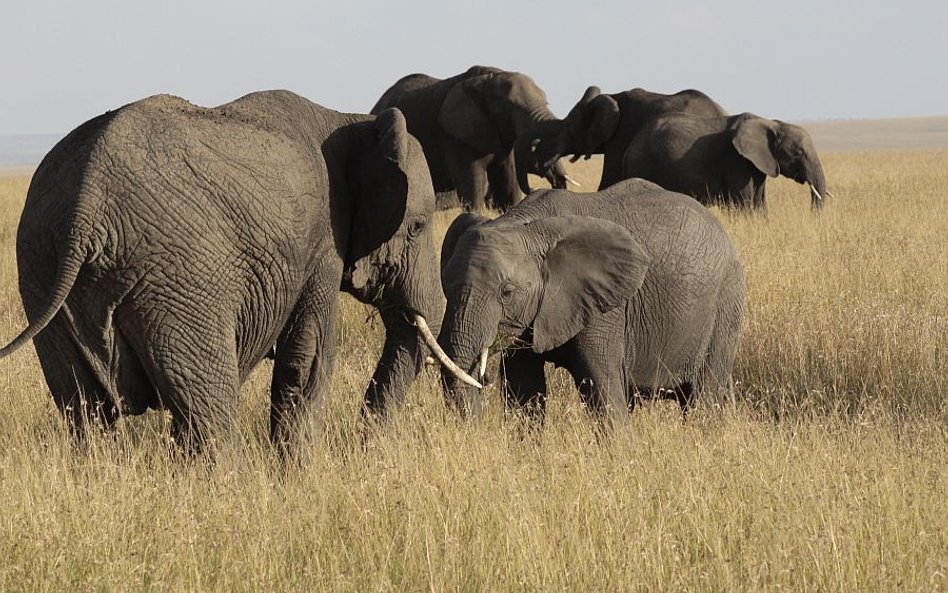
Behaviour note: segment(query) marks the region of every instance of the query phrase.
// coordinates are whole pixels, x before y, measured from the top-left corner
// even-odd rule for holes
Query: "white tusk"
[[[834,194],[828,190],[826,190],[826,193],[827,197],[834,199],[836,198]]]
[[[823,199],[822,195],[819,193],[813,185],[810,185],[810,188],[813,194],[816,196],[817,200],[822,201]]]
[[[480,359],[478,373],[478,377],[479,381],[483,383],[486,372],[487,360],[489,352],[488,353],[488,348],[484,348],[480,355]]]
[[[463,382],[471,386],[482,389],[483,385],[471,377],[449,358],[437,342],[432,333],[425,319],[420,314],[415,314],[414,319],[415,324],[427,345],[440,363],[457,378]]]
[[[582,187],[581,184],[569,176],[564,174],[564,178],[567,182],[572,184],[577,187],[577,188]]]
[[[428,355],[427,355],[424,360],[424,364],[430,366],[438,365],[439,364],[432,356]]]

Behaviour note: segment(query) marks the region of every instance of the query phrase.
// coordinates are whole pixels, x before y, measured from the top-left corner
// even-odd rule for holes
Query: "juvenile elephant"
[[[472,212],[461,216],[450,226],[442,247],[442,282],[448,302],[439,340],[444,360],[452,362],[442,373],[447,389],[457,404],[476,411],[481,405],[480,393],[460,383],[484,372],[489,347],[497,343],[510,345],[502,353],[503,389],[508,406],[530,406],[542,416],[547,394],[543,368],[546,361],[568,369],[589,408],[605,414],[610,424],[622,420],[636,393],[675,397],[685,409],[696,392],[711,388],[728,388],[743,316],[745,293],[744,271],[727,233],[708,210],[689,197],[664,190],[650,181],[625,180],[597,193],[581,194],[560,190],[537,191],[493,222]]]
[[[584,156],[588,159],[594,154],[604,154],[603,170],[599,190],[604,189],[624,178],[622,171],[623,155],[635,136],[650,122],[662,116],[680,112],[692,114],[699,117],[726,115],[724,109],[704,93],[696,90],[684,90],[671,95],[651,92],[640,88],[613,94],[602,94],[598,87],[591,85],[563,121],[556,142],[550,144],[544,137],[540,143],[534,146],[537,158],[545,162],[553,162],[562,155],[573,154],[572,163]]]
[[[403,77],[385,92],[373,108],[372,114],[393,106],[399,108],[407,119],[409,132],[418,139],[424,150],[436,192],[442,193],[456,190],[459,201],[468,208],[484,208],[488,195],[492,196],[494,208],[505,209],[519,201],[522,191],[529,194],[528,172],[545,177],[553,187],[565,187],[566,176],[561,164],[554,159],[549,165],[541,164],[533,155],[534,145],[542,138],[553,139],[558,134],[561,121],[549,110],[544,92],[526,75],[483,66],[473,66],[464,73],[443,80],[423,74],[413,74]]]
[[[675,115],[661,118],[647,125],[634,140],[624,155],[623,172],[625,177],[638,177],[651,180],[670,190],[692,195],[703,204],[719,203],[744,209],[765,209],[765,177],[781,175],[810,186],[812,208],[820,208],[827,192],[824,173],[813,142],[804,128],[777,120],[765,119],[749,113],[727,117],[700,118],[687,115]]]
[[[386,332],[385,345],[365,398],[373,409],[404,392],[420,368],[424,354],[414,323],[438,328],[444,310],[430,224],[435,206],[431,183],[420,146],[408,133],[403,115],[394,109],[372,116],[334,112],[287,91],[257,92],[216,108],[199,107],[173,96],[153,96],[92,119],[69,134],[48,153],[33,178],[17,232],[18,283],[30,326],[0,352],[4,357],[33,339],[52,397],[78,436],[90,417],[109,428],[121,414],[141,414],[148,408],[170,409],[174,436],[182,446],[195,451],[232,424],[240,384],[273,344],[277,344],[271,391],[270,427],[272,441],[281,447],[292,441],[300,414],[321,406],[333,362],[337,293],[341,289],[380,309]]]

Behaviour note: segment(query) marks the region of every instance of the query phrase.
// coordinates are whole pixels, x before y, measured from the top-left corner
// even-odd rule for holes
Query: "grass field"
[[[281,473],[265,441],[269,363],[264,363],[244,388],[237,442],[214,463],[174,461],[167,452],[167,418],[156,413],[123,421],[115,438],[97,438],[83,450],[72,448],[49,398],[34,353],[26,348],[0,364],[0,591],[834,591],[948,591],[948,151],[828,154],[823,160],[833,198],[819,217],[809,213],[807,189],[783,180],[769,182],[770,217],[734,218],[719,212],[745,262],[749,283],[747,317],[735,371],[737,401],[704,399],[685,424],[670,403],[647,403],[634,410],[628,429],[600,441],[566,375],[554,370],[549,422],[539,436],[524,439],[517,418],[505,418],[493,387],[487,414],[477,422],[462,422],[443,406],[433,371],[425,374],[390,423],[362,438],[357,423],[360,399],[380,346],[381,325],[347,297],[342,308],[337,365],[323,437],[314,439],[302,468]],[[0,341],[11,339],[24,324],[16,284],[14,237],[28,179],[1,178],[0,188]],[[573,169],[587,189],[596,186],[598,160]]]

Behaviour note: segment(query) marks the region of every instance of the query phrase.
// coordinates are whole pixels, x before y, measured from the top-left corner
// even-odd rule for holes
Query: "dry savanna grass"
[[[7,591],[420,591],[935,591],[948,589],[948,367],[945,346],[948,341],[948,152],[826,154],[824,164],[834,197],[819,217],[810,215],[806,188],[781,180],[771,181],[769,217],[721,217],[740,249],[749,277],[748,313],[735,371],[735,401],[704,399],[684,424],[672,403],[647,403],[634,410],[627,429],[603,440],[581,406],[567,376],[554,370],[549,422],[539,434],[525,436],[518,418],[505,417],[494,387],[484,419],[462,422],[442,402],[434,373],[427,372],[388,423],[360,437],[358,417],[360,397],[379,351],[381,327],[364,308],[346,297],[339,331],[337,362],[325,420],[298,468],[281,471],[266,443],[267,362],[244,387],[238,430],[216,461],[173,459],[167,449],[167,418],[157,413],[122,421],[116,435],[96,438],[81,449],[71,446],[47,393],[35,355],[28,347],[0,364],[0,590]],[[5,342],[25,324],[16,288],[14,235],[28,180],[0,178],[0,335]],[[597,160],[573,168],[587,190],[597,185]],[[442,231],[454,213],[443,214]]]

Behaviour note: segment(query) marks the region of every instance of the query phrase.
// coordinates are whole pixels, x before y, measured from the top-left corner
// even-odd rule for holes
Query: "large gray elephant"
[[[813,142],[804,128],[777,120],[765,119],[749,113],[736,115],[702,118],[681,114],[661,118],[647,125],[633,141],[624,155],[623,170],[624,177],[638,177],[651,180],[670,190],[688,194],[705,204],[718,203],[745,209],[765,209],[765,177],[781,175],[810,186],[812,208],[820,208],[827,193],[824,173]]]
[[[582,156],[588,159],[594,154],[604,154],[603,170],[599,190],[604,189],[624,178],[622,169],[623,155],[637,134],[649,123],[665,115],[682,112],[701,117],[726,115],[726,111],[709,97],[700,91],[689,89],[671,95],[652,92],[639,88],[613,94],[602,94],[598,87],[590,86],[563,121],[556,143],[549,143],[544,137],[534,148],[538,159],[544,162],[553,162],[562,155],[573,154],[573,163]]]
[[[482,384],[489,347],[502,345],[503,389],[508,406],[528,406],[542,414],[547,394],[543,366],[549,361],[570,371],[588,407],[605,414],[610,424],[621,420],[637,393],[676,398],[685,410],[696,393],[704,389],[728,388],[743,316],[746,283],[742,266],[726,232],[710,212],[688,196],[670,192],[650,182],[636,179],[623,181],[597,193],[581,194],[556,189],[535,192],[493,222],[475,213],[462,214],[450,227],[442,247],[442,281],[448,304],[438,342],[445,365],[443,376],[452,402],[475,412],[483,403],[475,384]]]
[[[59,142],[43,160],[30,185],[17,236],[19,286],[30,326],[0,352],[4,357],[33,339],[52,397],[78,436],[91,418],[110,428],[121,414],[141,414],[148,408],[168,408],[176,441],[189,450],[198,450],[232,424],[240,385],[273,344],[277,345],[271,392],[270,437],[281,449],[294,440],[300,415],[321,407],[333,363],[337,301],[340,288],[380,310],[386,331],[385,347],[365,397],[371,409],[404,392],[421,368],[424,350],[414,323],[439,327],[444,308],[432,238],[433,194],[421,147],[408,133],[403,115],[394,109],[372,116],[334,112],[287,91],[257,92],[216,108],[201,108],[174,96],[153,96],[87,121]]]
[[[519,201],[522,193],[530,193],[528,172],[545,177],[553,187],[565,187],[566,175],[562,165],[557,160],[544,159],[542,164],[533,155],[533,147],[545,137],[549,144],[558,134],[561,122],[549,109],[544,92],[526,75],[483,66],[474,66],[463,73],[444,80],[418,73],[403,77],[384,93],[373,108],[372,114],[393,106],[399,108],[407,118],[409,132],[419,140],[425,152],[435,189],[440,195],[455,189],[462,206],[484,209],[488,195],[492,195],[493,207],[504,210]]]

